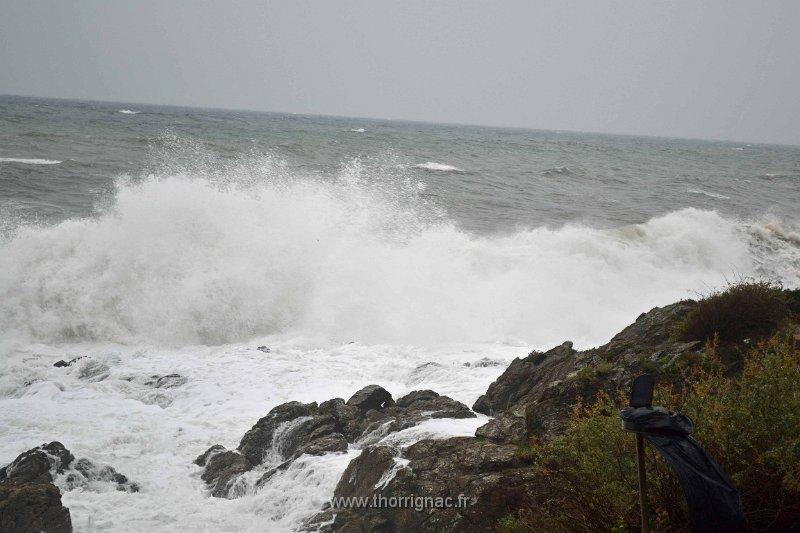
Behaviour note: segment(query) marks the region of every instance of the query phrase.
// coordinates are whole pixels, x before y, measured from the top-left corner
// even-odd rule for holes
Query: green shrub
[[[530,533],[532,530],[532,526],[528,514],[522,511],[521,511],[505,517],[498,521],[498,525],[496,529],[496,533]]]
[[[654,403],[690,415],[696,423],[695,439],[713,456],[740,491],[750,531],[788,531],[800,524],[800,354],[792,350],[789,339],[777,336],[759,344],[745,355],[741,375],[728,376],[712,345],[708,347],[708,364],[696,367],[681,390],[670,387],[657,387]],[[534,466],[548,491],[537,495],[538,507],[534,509],[532,531],[638,531],[639,517],[634,435],[622,431],[618,411],[628,403],[625,396],[611,397],[601,392],[593,404],[578,403],[566,433],[534,443]],[[646,446],[649,504],[653,531],[689,531],[688,515],[682,491],[669,466],[650,446]]]
[[[786,290],[787,304],[791,313],[796,317],[800,317],[800,289]]]
[[[766,281],[743,280],[735,283],[730,283],[726,289],[713,292],[698,302],[696,306],[687,316],[680,327],[679,336],[684,340],[711,340],[717,333],[723,343],[739,343],[745,339],[760,340],[770,335],[788,321],[790,314],[787,294],[780,285]]]

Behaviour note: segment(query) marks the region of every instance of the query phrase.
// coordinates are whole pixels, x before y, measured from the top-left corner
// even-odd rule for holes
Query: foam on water
[[[730,199],[730,197],[717,193],[711,192],[707,192],[702,190],[696,189],[688,189],[687,192],[694,194],[704,195],[705,196],[716,199],[721,199],[725,200]]]
[[[138,111],[131,110],[125,109],[121,109],[123,110],[119,110],[119,113],[124,114],[131,114],[131,115],[141,113]]]
[[[463,170],[457,167],[445,164],[434,162],[427,162],[423,163],[414,165],[414,168],[418,168],[428,170],[446,172],[463,172]]]
[[[745,223],[729,220],[712,211],[685,209],[616,230],[578,226],[528,228],[501,235],[475,235],[453,224],[412,179],[382,179],[354,161],[344,165],[335,180],[299,175],[271,157],[255,157],[226,166],[173,168],[141,180],[119,180],[114,204],[94,218],[70,220],[50,227],[24,226],[0,250],[0,465],[43,441],[60,440],[77,455],[111,466],[142,486],[139,494],[74,489],[63,494],[77,531],[285,531],[296,527],[330,498],[339,477],[360,446],[377,441],[400,448],[422,438],[472,434],[484,420],[433,420],[397,434],[375,434],[346,453],[302,458],[257,490],[245,485],[239,500],[210,499],[193,459],[215,442],[234,449],[242,435],[271,408],[287,400],[318,401],[348,396],[368,383],[380,383],[396,397],[413,390],[430,388],[470,405],[515,357],[571,339],[579,348],[602,343],[650,307],[693,296],[738,275],[761,275],[799,285],[800,239],[791,224],[773,218]],[[152,377],[178,373],[187,381],[172,388],[153,388]],[[55,360],[86,356],[68,368],[53,368]]]
[[[528,229],[505,235],[479,236],[462,231],[419,195],[417,183],[375,182],[356,162],[343,168],[338,180],[328,182],[285,175],[285,169],[267,158],[221,176],[178,174],[150,177],[140,183],[120,182],[114,206],[97,218],[65,221],[57,226],[20,228],[12,241],[0,246],[0,311],[6,318],[2,335],[47,342],[86,340],[172,345],[229,343],[260,335],[312,333],[340,340],[375,343],[492,342],[514,339],[545,346],[572,337],[580,347],[602,342],[645,309],[686,297],[733,276],[759,274],[793,282],[797,272],[771,271],[767,261],[753,255],[752,227],[727,220],[712,211],[686,209],[621,229],[603,230],[578,225]],[[787,240],[771,243],[790,259],[798,257],[797,247]]]
[[[0,163],[18,163],[22,164],[45,165],[50,165],[59,164],[63,161],[55,160],[42,159],[10,158],[0,158]]]

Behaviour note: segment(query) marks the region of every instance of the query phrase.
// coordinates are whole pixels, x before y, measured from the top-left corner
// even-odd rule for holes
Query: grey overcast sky
[[[0,94],[12,94],[167,104],[556,129],[800,144],[800,1],[675,0],[439,1],[201,1],[149,0],[127,1],[0,0]]]

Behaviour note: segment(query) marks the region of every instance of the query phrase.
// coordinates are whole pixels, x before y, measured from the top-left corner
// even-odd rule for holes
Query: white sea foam
[[[445,164],[434,162],[427,162],[423,163],[414,165],[414,168],[418,168],[427,170],[447,172],[463,172],[463,170],[457,167]]]
[[[582,346],[603,341],[647,307],[677,300],[735,273],[754,273],[748,235],[736,224],[711,211],[687,209],[656,218],[623,232],[572,225],[557,229],[537,228],[501,236],[477,236],[427,214],[425,209],[396,191],[370,186],[351,167],[334,183],[297,179],[268,180],[243,186],[224,184],[197,176],[177,175],[149,179],[140,185],[120,184],[114,208],[94,220],[71,220],[50,228],[23,228],[0,249],[0,311],[6,318],[4,332],[39,341],[91,340],[174,345],[227,343],[260,335],[309,333],[369,343],[492,342],[511,338],[544,345],[571,338]]]
[[[213,443],[235,448],[242,435],[273,406],[289,400],[316,401],[348,396],[369,383],[381,384],[397,397],[412,390],[430,388],[470,405],[515,357],[571,339],[579,348],[605,342],[641,312],[717,286],[733,275],[762,274],[800,285],[800,256],[796,228],[780,221],[742,224],[709,211],[686,209],[623,228],[604,230],[579,225],[528,229],[505,235],[475,235],[462,230],[418,196],[417,184],[381,180],[366,173],[357,162],[345,166],[337,180],[328,182],[292,175],[282,163],[262,158],[241,165],[198,171],[172,170],[137,183],[119,182],[114,206],[94,219],[68,221],[55,226],[19,228],[13,240],[0,247],[0,466],[30,447],[58,438],[79,457],[110,465],[143,487],[140,493],[68,491],[63,497],[77,531],[288,531],[328,501],[341,473],[358,451],[302,458],[258,490],[251,490],[235,501],[209,497],[193,459]],[[422,438],[472,434],[481,420],[434,420],[400,433],[374,436],[400,448]],[[157,389],[145,383],[153,376],[173,373],[188,378],[182,386]],[[68,368],[53,368],[53,361],[89,356]],[[489,358],[500,365],[477,364]],[[270,354],[254,349],[267,344]]]
[[[359,128],[355,129],[351,129],[350,131],[352,132],[359,133],[364,133],[367,131],[363,128]]]
[[[19,163],[23,164],[44,165],[50,165],[59,164],[63,162],[58,160],[37,159],[15,158],[0,158],[0,163],[8,162],[9,163]]]
[[[717,199],[730,199],[730,197],[717,193],[712,192],[708,192],[698,189],[687,189],[687,192],[694,194],[698,194]]]
[[[131,114],[131,115],[140,113],[140,111],[129,110],[127,109],[126,109],[119,110],[119,113],[126,114]]]

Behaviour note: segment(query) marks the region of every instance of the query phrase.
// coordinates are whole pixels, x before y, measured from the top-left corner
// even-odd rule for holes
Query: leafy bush
[[[498,522],[496,533],[529,533],[532,528],[528,514],[522,511],[518,511],[517,513],[507,516],[500,520]]]
[[[681,389],[657,386],[654,403],[690,415],[696,423],[695,439],[713,456],[740,491],[750,531],[788,531],[800,524],[800,354],[792,350],[788,337],[776,336],[753,348],[744,358],[742,374],[728,377],[712,342],[708,344],[706,364],[697,366]],[[601,393],[593,404],[578,403],[566,433],[533,443],[534,465],[549,491],[536,495],[540,506],[532,511],[531,531],[637,531],[639,524],[638,494],[634,435],[621,430],[619,411],[628,401],[621,393],[617,398]],[[689,531],[689,519],[682,491],[670,468],[651,446],[647,446],[646,463],[652,526],[655,531]]]
[[[780,285],[766,281],[743,280],[728,285],[727,289],[712,292],[698,303],[696,307],[689,313],[680,328],[680,337],[684,340],[711,340],[717,333],[723,343],[739,343],[745,339],[760,340],[769,335],[788,321],[790,314],[787,294]]]

